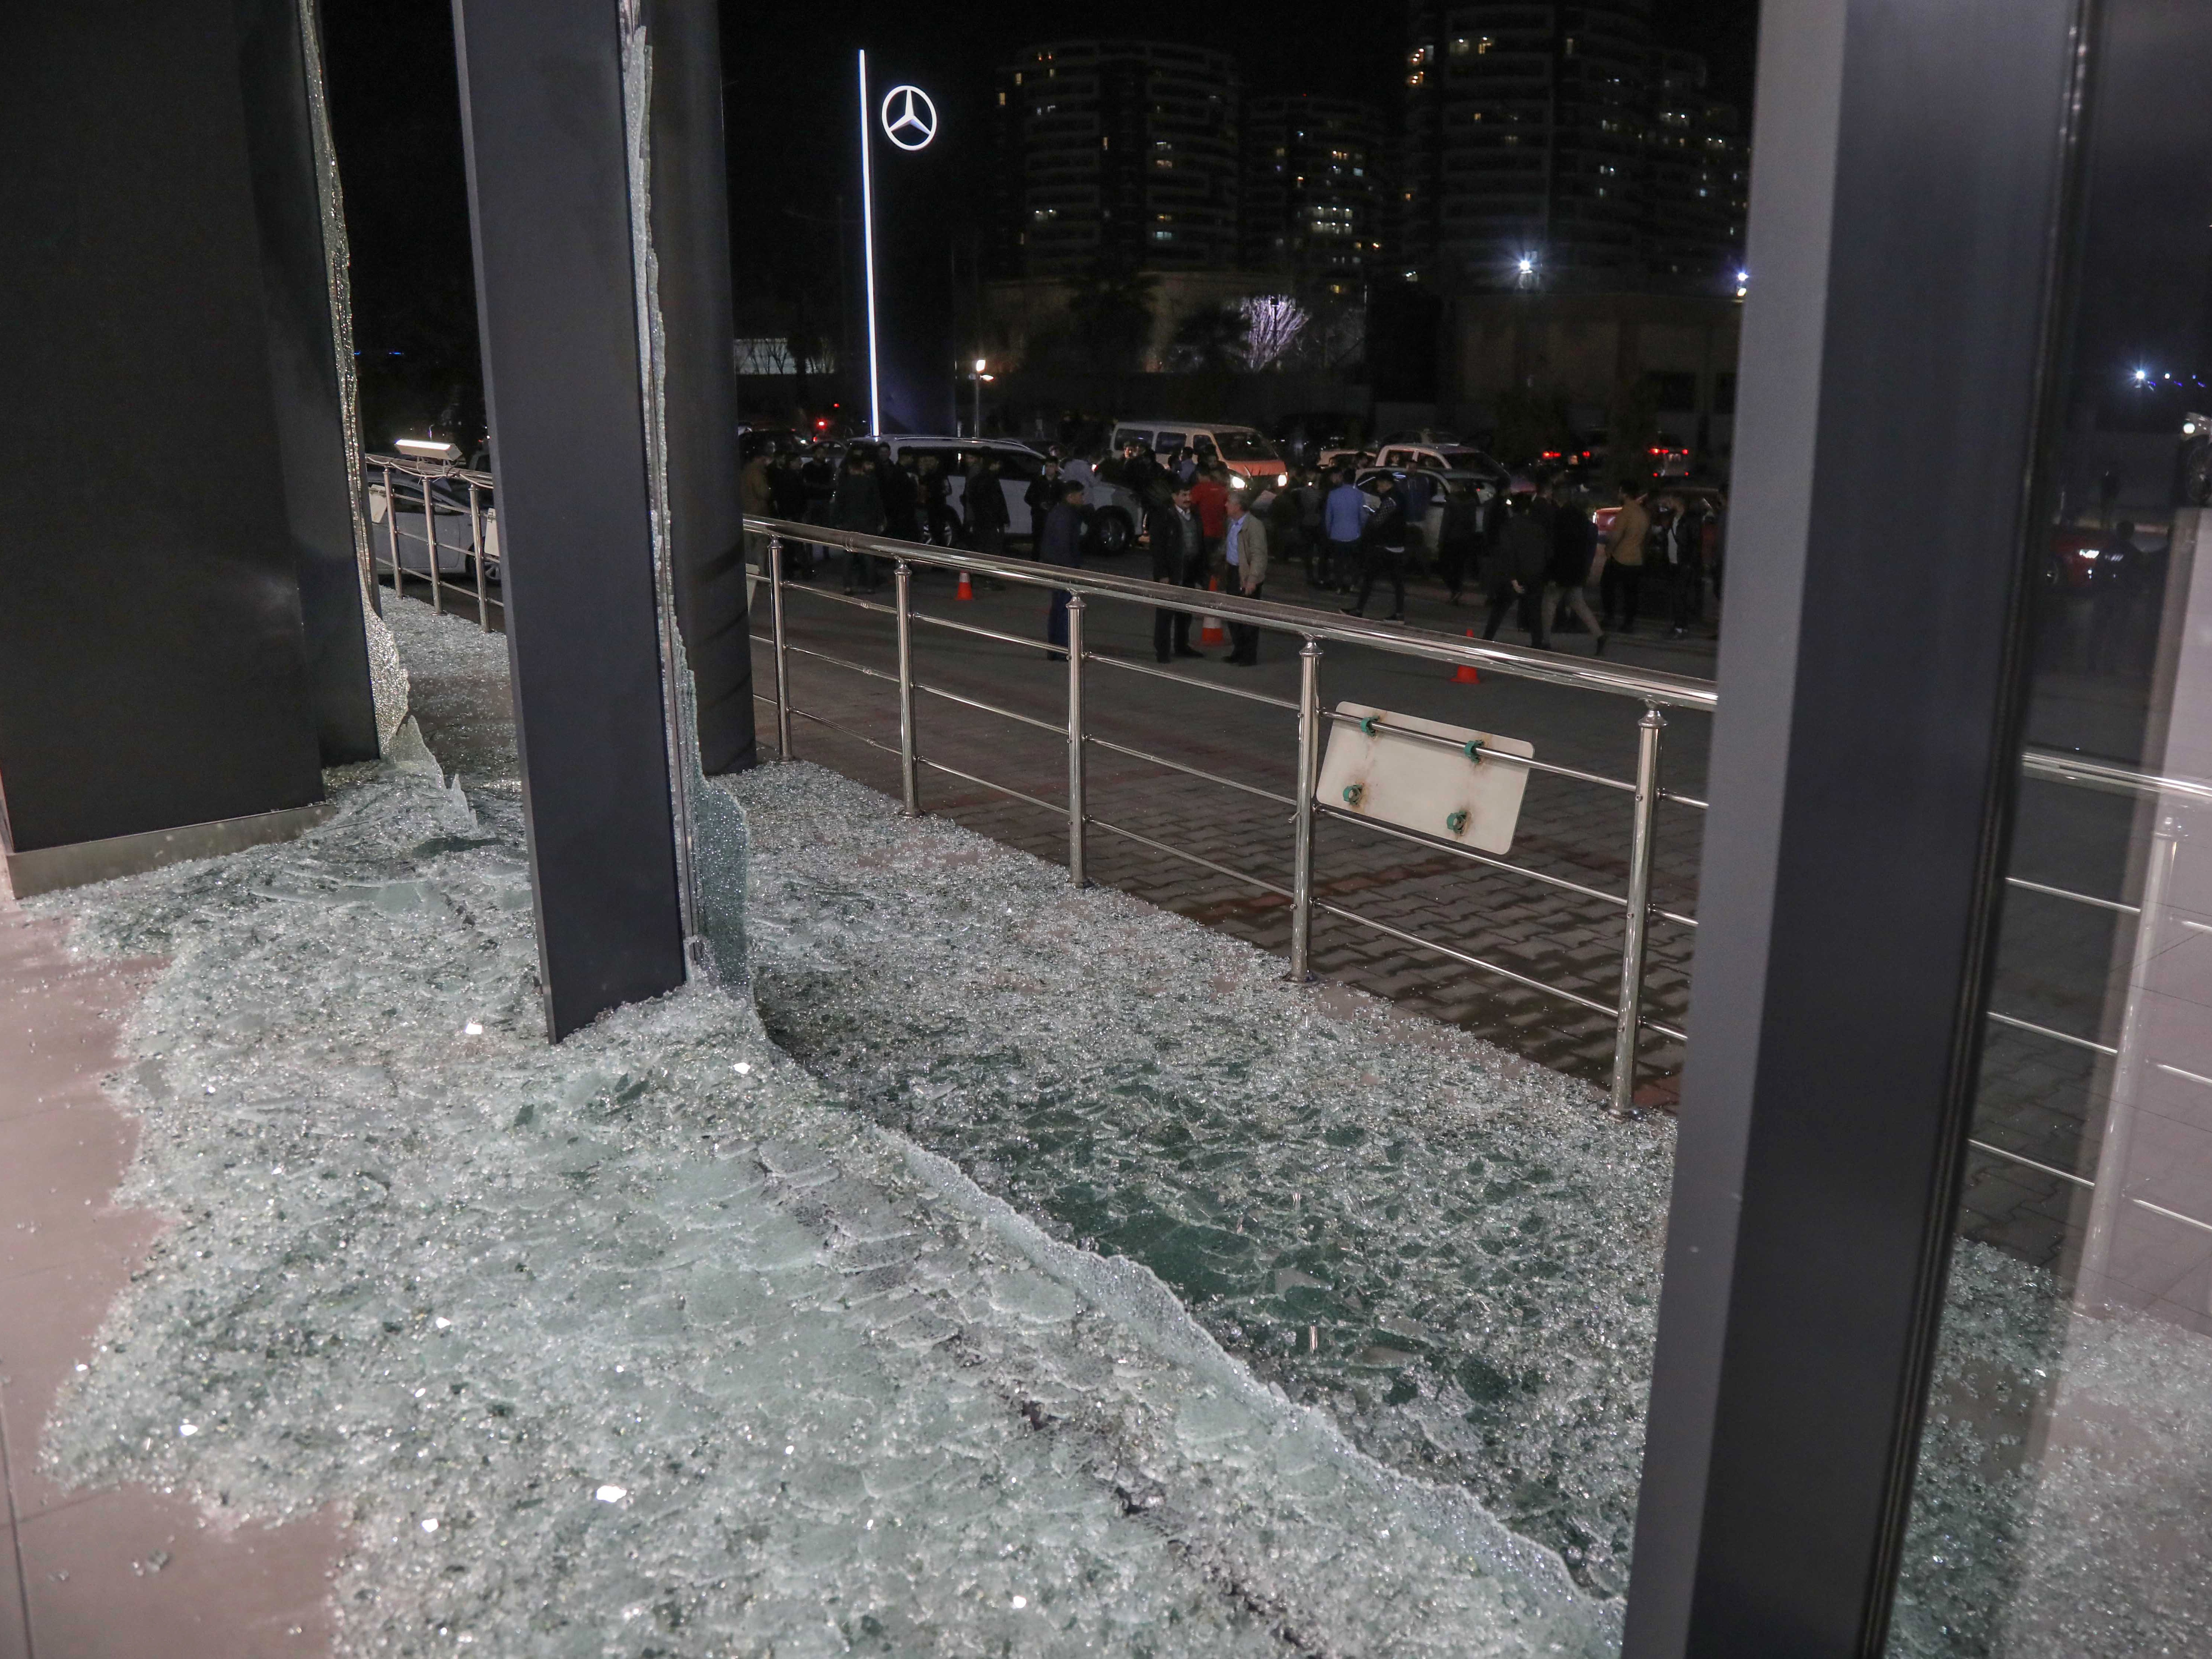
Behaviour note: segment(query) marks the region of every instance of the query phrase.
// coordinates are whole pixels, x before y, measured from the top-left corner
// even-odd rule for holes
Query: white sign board
[[[1358,724],[1333,721],[1316,794],[1317,801],[1340,811],[1375,819],[1492,854],[1510,851],[1529,770],[1505,758],[1534,755],[1530,743],[1345,702],[1336,710]],[[1400,734],[1416,731],[1439,743]]]

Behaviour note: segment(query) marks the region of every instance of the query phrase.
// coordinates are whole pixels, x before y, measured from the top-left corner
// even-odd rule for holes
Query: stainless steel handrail
[[[1144,605],[1220,617],[1337,644],[1354,645],[1455,665],[1466,664],[1518,678],[1640,700],[1649,705],[1711,712],[1717,704],[1714,684],[1686,676],[1460,637],[1430,630],[1324,616],[1304,607],[1189,588],[1091,569],[1044,565],[1032,560],[933,547],[792,520],[747,517],[744,528],[763,535],[956,571],[963,570],[1030,586],[1129,600]]]
[[[2022,768],[2031,777],[2137,796],[2179,795],[2199,801],[2212,802],[2212,782],[2144,772],[2111,763],[2095,761],[2054,750],[2029,748],[2023,752]]]
[[[899,756],[907,811],[919,811],[918,769],[927,768],[1062,815],[1068,823],[1070,879],[1085,883],[1088,834],[1094,828],[1291,902],[1292,978],[1308,978],[1313,915],[1335,916],[1605,1017],[1614,1024],[1612,1105],[1623,1113],[1632,1105],[1641,1040],[1647,1031],[1681,1041],[1681,1032],[1643,1013],[1645,943],[1652,920],[1687,921],[1654,906],[1650,882],[1663,706],[1698,710],[1714,706],[1710,683],[1421,631],[1346,622],[1299,607],[1106,574],[915,544],[781,520],[746,519],[745,530],[765,538],[775,695],[781,753],[790,758],[793,715],[832,725],[791,704],[789,659],[801,655],[898,688],[899,749],[865,737],[869,746]],[[1315,800],[1323,731],[1349,717],[1321,706],[1317,666],[1326,641],[1633,698],[1640,704],[1638,772],[1633,781],[1484,750],[1469,757],[1471,764],[1503,763],[1632,795],[1630,890],[1622,896],[1354,814],[1340,813]],[[1316,821],[1325,815],[1452,854],[1470,863],[1577,894],[1624,915],[1620,988],[1611,1005],[1318,898],[1313,877]],[[1055,723],[919,680],[913,665],[912,625],[917,622],[1030,649],[1042,642],[927,613],[914,607],[910,576],[916,564],[983,574],[1033,588],[1068,592],[1065,733]],[[1289,797],[1086,732],[1085,670],[1095,662],[1289,710],[1297,716],[1297,793]],[[1295,830],[1291,885],[1286,888],[1091,814],[1085,805],[1085,755],[1100,749],[1291,807]],[[1104,599],[1224,618],[1302,638],[1300,696],[1296,702],[1103,655],[1085,647],[1085,603]],[[1064,737],[1067,751],[1069,805],[1063,807],[921,755],[915,714],[916,692]],[[896,674],[790,641],[785,602],[792,592],[893,617],[898,632]],[[787,540],[891,561],[896,578],[894,605],[791,583],[784,575]],[[1394,732],[1457,750],[1465,745],[1384,721]]]
[[[484,547],[482,495],[495,487],[492,475],[450,463],[428,462],[416,458],[370,453],[362,457],[363,477],[373,469],[382,475],[390,564],[395,598],[404,593],[404,574],[398,544],[402,537],[426,544],[426,562],[434,611],[442,615],[444,594],[450,586],[438,571],[437,507],[428,487],[430,480],[455,480],[466,484],[469,491],[470,555],[474,574],[474,596],[480,631],[489,631],[489,597],[487,586],[488,557]],[[426,532],[421,538],[398,527],[398,504],[391,483],[395,473],[418,479]],[[505,609],[504,597],[495,602]]]
[[[914,621],[1027,648],[1037,641],[914,609],[906,577],[915,564],[967,572],[1039,589],[1066,589],[1073,597],[1067,732],[1072,811],[929,760],[919,763],[1068,817],[1071,871],[1083,879],[1085,830],[1091,824],[1292,900],[1292,973],[1306,975],[1312,915],[1317,912],[1376,927],[1373,919],[1315,900],[1311,867],[1316,817],[1330,817],[1464,854],[1468,850],[1340,811],[1313,799],[1323,731],[1353,717],[1320,706],[1316,669],[1325,643],[1348,645],[1641,701],[1638,777],[1618,779],[1553,763],[1483,751],[1475,763],[1504,763],[1632,795],[1629,894],[1619,896],[1504,860],[1469,854],[1472,862],[1598,899],[1624,914],[1623,964],[1620,997],[1613,1009],[1398,928],[1380,930],[1482,970],[1616,1018],[1613,1106],[1625,1111],[1632,1096],[1638,1038],[1646,1030],[1679,1039],[1682,1034],[1641,1012],[1648,927],[1656,921],[1695,928],[1697,917],[1656,906],[1650,892],[1656,809],[1660,801],[1705,811],[1707,800],[1662,787],[1658,778],[1663,708],[1713,712],[1717,688],[1692,678],[1320,614],[1302,607],[1082,568],[926,545],[794,521],[747,518],[744,528],[768,538],[776,671],[776,706],[782,752],[790,755],[789,730],[790,708],[787,656],[794,652],[901,685],[902,770],[911,781],[916,763],[911,707],[915,690],[1056,733],[1054,724],[915,681],[908,659]],[[1083,669],[1092,662],[1295,712],[1304,786],[1293,803],[1297,832],[1291,891],[1088,815],[1081,801],[1084,750],[1095,746],[1273,800],[1273,793],[1083,732]],[[1303,682],[1297,702],[1085,650],[1080,641],[1081,604],[1085,598],[1117,599],[1155,609],[1208,615],[1302,637]],[[902,633],[901,674],[896,677],[788,644],[783,621],[782,545],[787,539],[893,560],[900,578],[898,606],[801,587],[817,598],[896,617]],[[2212,782],[2162,775],[2047,750],[2027,749],[2020,763],[2028,777],[2146,798],[2168,794],[2212,802]],[[2139,906],[2009,876],[2012,887],[2127,916],[2139,915]],[[2109,1057],[2112,1046],[1990,1010],[1991,1023]],[[1384,721],[1397,735],[1449,748],[1462,745]],[[454,469],[405,468],[426,476],[453,476]]]

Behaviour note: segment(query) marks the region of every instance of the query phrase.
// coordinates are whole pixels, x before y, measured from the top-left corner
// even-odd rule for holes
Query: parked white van
[[[1123,420],[1115,424],[1111,449],[1115,455],[1133,441],[1166,461],[1186,446],[1193,449],[1202,466],[1218,461],[1257,491],[1277,487],[1288,483],[1288,464],[1272,442],[1251,427],[1165,420]]]

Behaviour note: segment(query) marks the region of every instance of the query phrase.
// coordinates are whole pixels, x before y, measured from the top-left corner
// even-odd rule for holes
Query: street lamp
[[[973,360],[972,368],[969,376],[972,384],[972,423],[971,436],[981,438],[981,387],[983,383],[995,380],[995,376],[985,372],[987,365],[985,358],[978,357]]]

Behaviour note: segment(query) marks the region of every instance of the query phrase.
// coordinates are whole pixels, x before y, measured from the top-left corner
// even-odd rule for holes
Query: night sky
[[[854,218],[854,50],[866,45],[878,82],[913,80],[939,99],[940,142],[884,179],[882,265],[908,277],[884,320],[895,326],[899,301],[952,337],[973,298],[973,262],[990,207],[988,113],[995,68],[1021,46],[1046,38],[1145,30],[1230,52],[1240,60],[1247,89],[1348,94],[1387,106],[1395,95],[1401,46],[1394,4],[1362,11],[1339,4],[1087,8],[1073,14],[1024,0],[967,0],[958,6],[874,0],[837,6],[722,0],[739,330],[774,313],[766,301],[807,304],[806,326],[833,342],[840,331],[839,217]],[[469,430],[482,423],[450,13],[447,0],[325,0],[324,13],[333,121],[347,200],[367,436],[376,447],[451,410]],[[1720,94],[1748,104],[1757,0],[1653,0],[1656,38],[1709,56]]]

